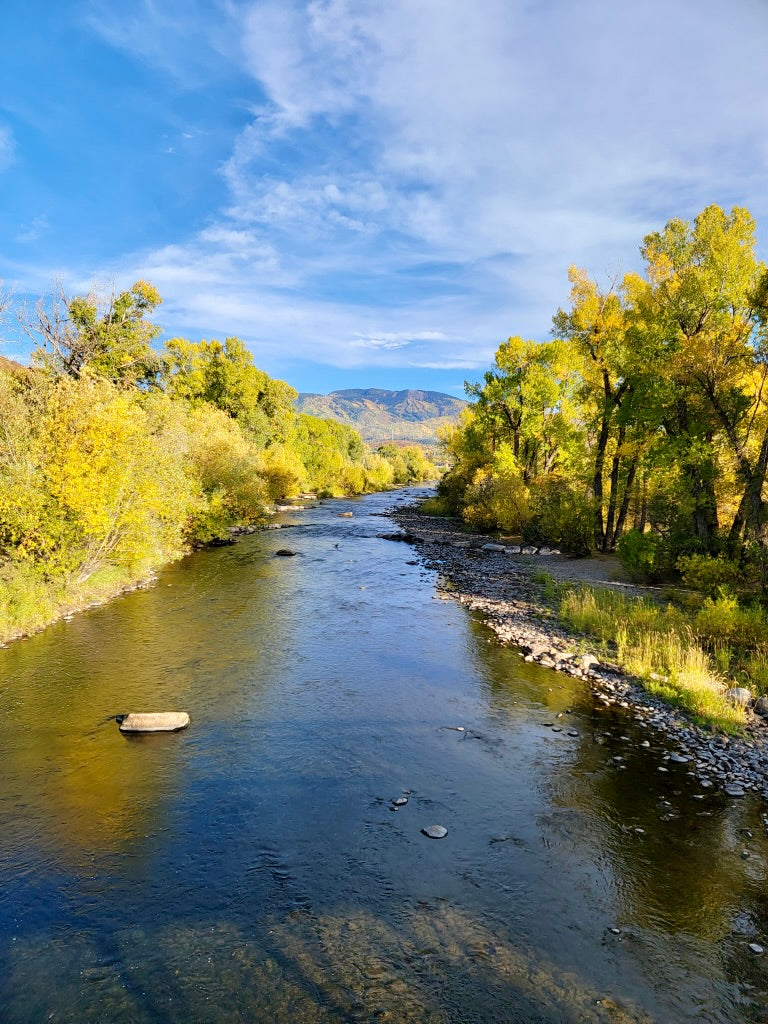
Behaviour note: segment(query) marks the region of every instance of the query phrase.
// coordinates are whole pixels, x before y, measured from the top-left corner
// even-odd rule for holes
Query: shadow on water
[[[762,1020],[767,961],[746,952],[749,942],[766,934],[765,841],[754,806],[693,797],[683,770],[657,773],[664,747],[624,713],[596,711],[584,684],[523,663],[459,605],[436,599],[433,574],[414,563],[412,548],[378,539],[390,494],[280,516],[292,530],[269,531],[188,559],[164,571],[154,589],[135,593],[4,651],[0,748],[4,769],[0,793],[0,1005],[8,1022],[345,1021],[737,1022]],[[193,724],[186,733],[128,742],[106,718],[125,710],[188,709]],[[449,829],[445,840],[428,840],[419,830],[435,822]],[[287,545],[299,556],[275,557]]]

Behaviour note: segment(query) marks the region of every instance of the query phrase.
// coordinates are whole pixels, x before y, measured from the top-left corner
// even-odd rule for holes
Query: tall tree
[[[155,288],[146,281],[139,281],[126,291],[103,298],[94,293],[84,296],[67,297],[63,290],[47,300],[40,300],[32,313],[22,309],[19,318],[23,329],[36,344],[32,356],[34,364],[57,375],[78,379],[84,375],[105,378],[117,384],[147,386],[156,385],[163,359],[152,346],[161,329],[146,318],[163,301]]]
[[[559,309],[553,318],[554,332],[571,343],[575,366],[580,378],[579,397],[591,444],[591,486],[594,499],[594,521],[595,543],[599,550],[612,550],[621,533],[625,522],[642,446],[634,426],[637,419],[636,393],[638,357],[627,337],[628,320],[627,316],[626,281],[612,280],[607,290],[603,290],[581,269],[572,266],[568,272],[571,283],[570,306],[568,310]]]
[[[194,405],[209,403],[229,414],[265,446],[275,442],[284,442],[294,427],[296,416],[293,405],[298,393],[284,381],[273,379],[254,365],[252,356],[241,339],[232,336],[222,343],[216,340],[192,342],[182,338],[170,339],[165,346],[166,362],[165,385],[172,397],[184,399]]]
[[[749,540],[765,543],[766,504],[762,494],[768,468],[768,353],[766,349],[766,321],[768,314],[768,274],[755,255],[755,223],[747,210],[735,207],[729,215],[713,204],[699,214],[692,225],[679,219],[669,221],[663,231],[646,235],[641,251],[647,263],[647,287],[637,295],[639,320],[655,351],[655,370],[663,385],[657,390],[662,406],[661,422],[668,436],[675,441],[689,487],[694,497],[694,531],[704,550],[713,549],[719,524],[714,483],[721,469],[718,463],[718,446],[722,444],[736,465],[740,493],[728,533],[732,547]]]

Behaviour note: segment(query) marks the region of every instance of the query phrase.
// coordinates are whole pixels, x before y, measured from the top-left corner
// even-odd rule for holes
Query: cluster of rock
[[[639,727],[665,734],[670,750],[663,754],[658,771],[668,771],[668,763],[684,765],[692,783],[705,790],[717,787],[730,797],[744,796],[748,790],[758,792],[768,801],[768,727],[761,717],[751,717],[742,737],[715,736],[683,718],[680,711],[649,694],[638,682],[623,674],[619,667],[579,649],[579,640],[557,623],[541,600],[539,585],[534,581],[535,560],[509,560],[510,553],[534,554],[529,548],[518,552],[506,545],[490,544],[481,535],[467,535],[460,525],[451,520],[429,519],[409,509],[398,508],[389,513],[420,552],[427,565],[438,570],[450,587],[445,594],[480,612],[501,642],[517,646],[523,660],[588,681],[599,707],[623,709],[632,716]],[[730,699],[747,706],[753,699],[748,690],[734,687]],[[768,699],[762,698],[752,707],[757,716],[768,715]],[[640,744],[650,749],[650,742]]]

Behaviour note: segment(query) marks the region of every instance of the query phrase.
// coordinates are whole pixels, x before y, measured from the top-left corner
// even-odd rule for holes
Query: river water
[[[260,532],[229,547],[203,551],[163,571],[156,583],[0,651],[0,1020],[9,1024],[46,1022],[399,1022],[735,1022],[768,1020],[768,958],[749,951],[751,941],[768,945],[768,846],[758,804],[699,791],[679,764],[659,774],[664,740],[652,737],[650,750],[629,712],[597,710],[583,683],[524,663],[457,602],[440,599],[435,574],[415,563],[412,548],[375,537],[394,528],[381,513],[415,492],[371,496],[278,516],[292,529]],[[127,740],[108,717],[128,710],[189,710],[193,725],[184,733]],[[432,841],[419,830],[435,823],[448,829],[447,837]],[[293,559],[275,555],[282,546],[299,552]]]

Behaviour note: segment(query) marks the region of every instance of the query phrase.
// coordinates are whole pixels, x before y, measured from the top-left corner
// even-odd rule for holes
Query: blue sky
[[[360,386],[433,388],[459,394],[465,379],[478,379],[507,335],[547,338],[553,312],[568,299],[567,267],[576,262],[599,278],[638,267],[641,237],[675,215],[690,218],[709,203],[746,205],[757,218],[761,255],[768,256],[768,4],[763,0],[643,0],[311,0],[56,0],[4,0],[0,100],[0,278],[19,300],[48,292],[60,280],[68,292],[125,288],[141,277],[154,283],[165,300],[155,316],[170,337],[244,337],[260,367],[308,392]],[[4,354],[23,358],[27,352],[9,319],[3,326]]]

